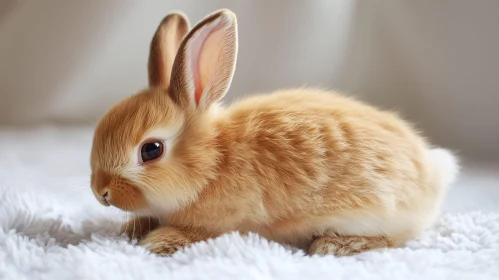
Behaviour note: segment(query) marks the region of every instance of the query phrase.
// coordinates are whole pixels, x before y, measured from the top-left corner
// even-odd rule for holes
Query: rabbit
[[[194,243],[209,240],[230,232],[238,232],[242,235],[253,233],[274,242],[299,248],[311,255],[348,256],[371,250],[402,246],[409,240],[416,238],[436,221],[446,191],[459,173],[458,157],[451,151],[433,146],[409,123],[393,112],[384,111],[337,92],[305,87],[253,95],[225,107],[220,102],[228,92],[235,70],[238,47],[237,19],[233,11],[222,9],[209,14],[191,29],[189,21],[183,13],[175,12],[165,17],[157,29],[151,42],[148,66],[149,87],[113,106],[96,125],[91,152],[91,190],[101,205],[112,206],[137,216],[122,227],[122,232],[138,240],[138,244],[155,254],[170,255]]]

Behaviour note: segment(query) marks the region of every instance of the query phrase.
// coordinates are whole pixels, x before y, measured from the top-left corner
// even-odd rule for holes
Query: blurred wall
[[[346,1],[342,0],[220,1],[173,0],[167,1],[68,1],[58,0],[28,1],[0,0],[0,124],[17,125],[47,123],[85,124],[94,123],[113,103],[147,86],[146,65],[149,42],[160,20],[172,10],[183,10],[194,24],[209,12],[223,7],[232,9],[238,15],[240,48],[236,74],[227,102],[251,93],[302,85],[315,85],[340,90],[387,109],[396,109],[409,120],[416,123],[434,143],[456,149],[469,156],[499,158],[499,64],[499,1],[425,0]]]

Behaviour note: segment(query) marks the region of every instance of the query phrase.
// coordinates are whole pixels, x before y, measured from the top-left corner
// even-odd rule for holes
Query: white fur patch
[[[448,188],[456,179],[458,175],[460,168],[458,158],[449,151],[445,149],[439,148],[434,148],[429,151],[429,155],[430,161],[434,164],[434,168],[437,170],[440,183],[442,188]]]
[[[434,211],[428,211],[426,214],[414,212],[396,213],[387,214],[371,213],[370,212],[358,213],[354,212],[346,213],[340,217],[335,217],[321,225],[326,231],[330,230],[335,233],[350,235],[373,236],[377,236],[381,235],[392,236],[401,234],[412,231],[414,229],[419,230],[426,227],[429,223],[427,222],[429,213]]]

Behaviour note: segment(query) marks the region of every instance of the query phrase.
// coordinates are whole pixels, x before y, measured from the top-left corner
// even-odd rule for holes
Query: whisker
[[[96,120],[89,118],[91,117],[86,116],[82,116],[81,118],[82,122],[83,120],[87,126],[92,126],[92,127],[96,125]]]
[[[89,186],[87,185],[66,185],[60,187],[56,186],[57,189],[60,190],[67,191],[71,191],[87,192],[91,192],[91,190]]]
[[[68,167],[68,166],[64,164],[65,165],[52,165],[53,168],[49,169],[54,171],[52,172],[48,172],[49,175],[53,175],[57,174],[57,176],[67,177],[68,176],[86,176],[90,177],[91,171],[88,167],[74,167],[76,166]]]
[[[79,184],[90,185],[90,180],[86,178],[85,179],[81,178],[82,179],[76,180],[72,179],[70,182],[66,183],[63,184]]]
[[[137,219],[139,223],[139,230],[142,232],[143,229],[142,228],[140,220],[140,217],[137,216]]]
[[[136,225],[136,221],[135,217],[132,216],[133,221],[133,225],[132,240],[133,240],[135,235]]]
[[[123,216],[122,212],[116,208],[112,207],[108,209],[112,214],[112,223],[111,228],[113,231],[114,232],[118,230],[118,233],[121,227],[117,227],[121,225],[120,221],[122,220],[122,216]]]
[[[83,196],[80,194],[69,194],[71,195],[66,195],[65,198],[66,199],[73,201],[77,201],[82,203],[97,202],[91,197],[87,196]],[[97,207],[97,204],[96,205]]]
[[[122,230],[123,234],[127,235],[128,220],[127,213],[124,211],[120,211],[120,222],[121,220],[120,225],[121,223],[120,228],[120,230],[123,225],[127,225],[125,226],[127,227]]]
[[[125,217],[125,221],[126,225],[125,230],[126,235],[128,236],[128,230],[129,224],[128,220],[129,222],[128,216],[128,212],[124,212]]]
[[[67,186],[69,187],[61,188],[56,188],[61,191],[59,192],[64,195],[87,195],[91,196],[92,193],[89,187],[77,186]]]
[[[151,208],[151,212],[153,212],[156,216],[160,225],[162,224],[162,220],[160,216],[159,216],[157,212],[152,209]]]
[[[90,192],[90,186],[85,184],[77,183],[72,183],[74,184],[55,185],[55,187],[57,190],[61,190],[63,192],[81,192],[79,193],[86,192],[84,193]]]

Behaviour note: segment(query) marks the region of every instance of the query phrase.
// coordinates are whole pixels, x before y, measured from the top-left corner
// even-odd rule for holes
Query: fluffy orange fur
[[[189,34],[172,36],[182,41],[164,45],[180,46],[173,65],[157,63],[158,56],[167,61],[174,61],[163,57],[172,53],[171,49],[151,48],[150,65],[174,69],[150,69],[150,88],[122,101],[107,113],[96,128],[91,157],[92,189],[99,202],[134,213],[140,216],[123,227],[123,231],[140,239],[140,243],[156,254],[170,254],[192,243],[212,238],[231,231],[254,232],[271,240],[296,246],[317,254],[349,255],[367,250],[400,245],[419,234],[435,220],[447,182],[443,184],[441,171],[432,160],[429,145],[409,124],[392,113],[382,111],[336,93],[307,88],[283,90],[242,100],[225,109],[216,103],[227,92],[234,68],[237,45],[237,29],[235,16],[229,10],[221,10],[200,21]],[[218,64],[210,83],[188,82],[201,75],[189,61],[197,53],[188,53],[200,45],[196,40],[211,40],[214,33],[210,49],[220,45]],[[165,155],[161,159],[149,164],[138,164],[140,144],[147,139],[159,139],[167,143]],[[161,27],[185,29],[189,22],[178,14],[162,22]],[[159,75],[172,72],[170,83],[165,84],[165,77]],[[156,37],[169,32],[157,32],[153,44],[164,41]],[[200,92],[210,96],[198,98]],[[218,62],[210,58],[208,64]],[[204,61],[199,54],[199,64]]]

